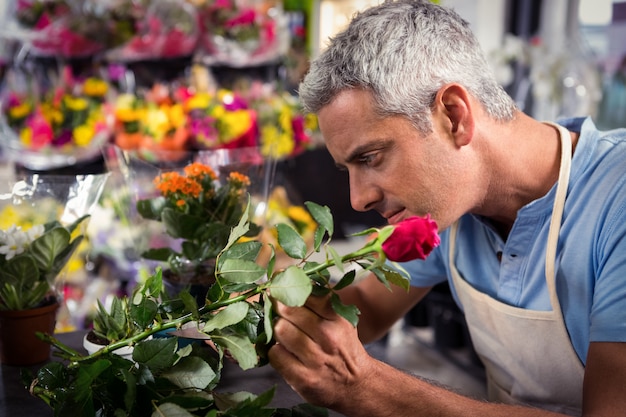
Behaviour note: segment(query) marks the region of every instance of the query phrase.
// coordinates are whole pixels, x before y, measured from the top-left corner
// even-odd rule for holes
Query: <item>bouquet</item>
[[[106,52],[107,60],[124,62],[153,59],[165,59],[191,55],[195,50],[199,34],[199,27],[196,9],[189,2],[174,0],[145,1],[139,2],[128,0],[124,0],[125,3],[134,5],[135,25],[133,29],[133,35],[123,44]]]
[[[272,85],[256,83],[238,90],[200,88],[195,84],[174,86],[155,83],[150,90],[118,96],[114,104],[115,124],[114,142],[124,150],[138,150],[147,160],[174,159],[184,156],[186,152],[194,152],[207,150],[258,147],[265,158],[277,160],[295,155],[315,145],[313,137],[317,131],[317,118],[313,115],[304,113],[297,98],[286,93],[276,91]]]
[[[197,162],[193,162],[185,167],[182,173],[175,171],[163,172],[153,180],[160,195],[155,197],[138,201],[137,206],[138,213],[144,218],[161,222],[167,234],[172,238],[180,240],[180,251],[171,246],[150,249],[142,254],[144,258],[168,263],[169,268],[175,275],[190,269],[197,275],[207,274],[207,261],[213,261],[227,244],[231,228],[237,224],[246,207],[247,189],[250,185],[250,177],[235,171],[230,172],[219,183],[217,174],[210,166]],[[259,233],[258,226],[252,224],[248,236],[253,236]]]
[[[33,31],[33,52],[38,55],[45,56],[58,56],[70,58],[88,56],[98,53],[124,42],[132,36],[135,17],[131,3],[117,0],[109,0],[104,3],[97,0],[87,0],[79,2],[68,0],[18,0],[15,12],[16,19],[22,26]]]
[[[111,120],[106,101],[109,86],[102,78],[90,77],[83,80],[74,79],[66,70],[55,87],[41,95],[37,94],[35,88],[9,91],[1,104],[0,127],[3,134],[3,145],[10,157],[30,169],[47,169],[74,164],[79,161],[94,159],[99,155],[101,146],[109,140]]]
[[[236,66],[256,65],[275,59],[286,52],[288,45],[288,40],[283,38],[281,34],[286,31],[280,26],[285,25],[282,9],[276,1],[260,0],[200,0],[197,5],[202,31],[200,44],[203,58],[206,63],[215,63]]]

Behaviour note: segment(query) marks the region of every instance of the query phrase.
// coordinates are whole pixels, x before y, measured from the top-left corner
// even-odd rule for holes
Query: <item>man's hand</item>
[[[375,360],[368,354],[359,340],[357,330],[347,321],[335,313],[330,304],[329,297],[319,297],[311,296],[303,308],[289,307],[277,302],[275,308],[278,318],[274,326],[275,345],[269,350],[269,359],[271,364],[303,399],[310,403],[335,409],[339,402],[346,400],[345,394],[354,390],[367,378],[368,371]]]

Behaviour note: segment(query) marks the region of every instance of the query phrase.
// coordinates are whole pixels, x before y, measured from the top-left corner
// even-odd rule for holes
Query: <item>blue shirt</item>
[[[573,347],[585,365],[589,341],[626,342],[626,129],[599,132],[589,117],[561,120],[561,125],[580,134],[574,154],[555,261],[557,293]],[[550,218],[556,190],[556,184],[546,195],[521,208],[506,241],[501,238],[486,220],[473,215],[465,215],[460,219],[455,258],[456,266],[462,277],[478,290],[512,306],[537,310],[551,310],[545,275],[545,256]],[[441,243],[425,261],[414,261],[401,264],[411,274],[411,286],[431,286],[448,279],[454,299],[460,304],[452,282],[448,261],[449,233],[448,229],[441,232]],[[497,259],[501,251],[501,262]]]

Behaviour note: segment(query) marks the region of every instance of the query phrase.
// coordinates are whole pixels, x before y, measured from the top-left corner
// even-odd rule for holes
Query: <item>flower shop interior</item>
[[[326,40],[343,27],[354,13],[380,0],[5,0],[0,6],[0,162],[2,182],[1,256],[12,257],[6,236],[17,228],[26,229],[39,223],[88,216],[81,241],[53,285],[63,301],[56,315],[54,334],[84,332],[91,328],[99,304],[109,308],[114,299],[128,294],[153,271],[160,254],[155,251],[151,259],[142,256],[159,245],[180,245],[159,222],[145,216],[137,204],[155,192],[155,178],[198,162],[213,167],[215,176],[230,175],[228,181],[242,180],[250,194],[250,216],[260,227],[263,242],[275,245],[277,262],[283,261],[273,226],[284,222],[299,232],[310,249],[317,224],[304,203],[313,202],[331,209],[334,227],[333,246],[340,254],[361,246],[365,238],[354,234],[369,227],[384,227],[383,219],[377,213],[360,213],[351,209],[347,174],[337,169],[326,151],[314,115],[303,112],[297,96],[297,86],[309,63],[324,47]],[[591,114],[600,128],[624,126],[626,116],[626,1],[596,0],[438,0],[440,4],[455,8],[473,27],[500,81],[524,112],[543,120]],[[393,365],[477,397],[485,396],[483,369],[470,344],[462,313],[456,306],[446,286],[437,287],[382,340],[369,347],[374,354]],[[12,366],[1,365],[0,415],[11,415],[27,396]],[[55,205],[41,199],[28,210],[13,205],[25,192],[24,178],[54,197]],[[26,415],[53,415],[41,402]],[[78,187],[61,188],[61,178],[73,177]]]

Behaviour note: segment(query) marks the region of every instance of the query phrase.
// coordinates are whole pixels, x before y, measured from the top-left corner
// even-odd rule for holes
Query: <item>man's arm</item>
[[[485,402],[465,397],[401,371],[371,357],[360,342],[356,330],[345,320],[334,313],[327,298],[311,297],[304,308],[293,308],[278,304],[276,308],[280,318],[275,325],[275,336],[277,343],[269,352],[270,362],[293,388],[308,402],[333,409],[347,416],[453,416],[493,416],[522,417],[559,416],[560,414],[537,409]],[[589,350],[584,389],[584,416],[605,417],[626,416],[626,343],[592,343]]]

